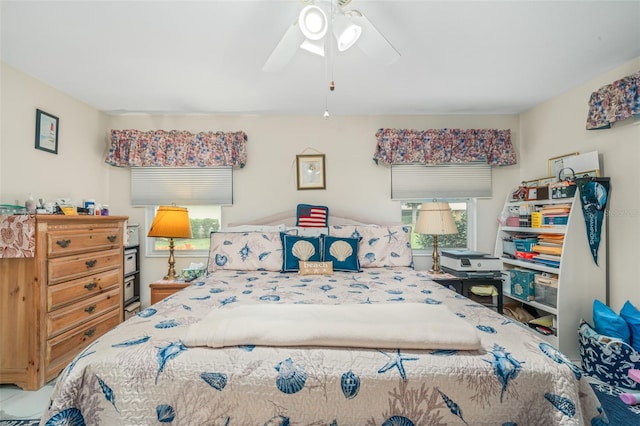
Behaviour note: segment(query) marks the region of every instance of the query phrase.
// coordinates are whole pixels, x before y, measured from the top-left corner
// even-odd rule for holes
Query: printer
[[[502,262],[499,258],[493,257],[489,254],[465,249],[445,249],[441,251],[440,264],[442,270],[457,277],[466,278],[502,278]]]

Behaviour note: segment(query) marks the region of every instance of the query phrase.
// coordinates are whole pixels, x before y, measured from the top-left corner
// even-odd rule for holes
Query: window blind
[[[406,164],[391,165],[391,199],[396,200],[409,201],[431,199],[468,198],[480,198],[491,197],[492,191],[491,166],[483,163],[467,163],[463,164],[436,165]]]
[[[146,206],[165,205],[174,203],[178,205],[233,205],[233,176],[232,167],[191,168],[175,167],[131,167],[131,202],[133,206]]]

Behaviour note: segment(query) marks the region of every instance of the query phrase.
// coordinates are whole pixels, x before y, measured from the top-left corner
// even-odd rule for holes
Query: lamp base
[[[437,235],[433,235],[433,248],[432,259],[433,263],[432,268],[429,272],[431,274],[442,274],[443,272],[440,268],[440,256],[438,250],[438,237]]]
[[[168,272],[167,274],[163,279],[165,280],[174,281],[177,279],[175,267],[174,248],[174,240],[175,239],[171,238],[169,240],[170,244],[169,249],[170,253],[168,262],[169,266]]]

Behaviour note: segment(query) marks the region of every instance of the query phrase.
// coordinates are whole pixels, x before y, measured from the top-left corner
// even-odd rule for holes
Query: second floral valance
[[[598,91],[593,92],[589,100],[589,108],[586,126],[587,130],[605,129],[610,128],[612,123],[626,119],[636,115],[640,115],[640,72],[639,72],[616,81],[611,84],[601,87]]]
[[[202,132],[195,134],[185,131],[165,131],[111,130],[109,152],[104,162],[115,166],[126,167],[206,167],[221,166],[244,167],[247,160],[246,142],[248,138],[244,132]]]
[[[482,129],[437,129],[419,130],[397,129],[380,129],[376,134],[377,146],[373,161],[391,164],[402,164],[415,163],[431,165],[453,163],[485,162],[490,165],[503,166],[517,164],[516,152],[511,143],[510,130]]]

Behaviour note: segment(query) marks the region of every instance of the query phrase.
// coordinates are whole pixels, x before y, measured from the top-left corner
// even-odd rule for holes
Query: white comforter
[[[190,325],[182,342],[187,346],[206,346],[214,348],[245,345],[274,346],[318,346],[360,348],[373,348],[390,347],[404,349],[425,349],[476,350],[480,348],[480,340],[476,328],[453,313],[447,306],[421,303],[386,303],[382,304],[356,304],[330,305],[308,304],[246,305],[211,311],[201,322]]]

